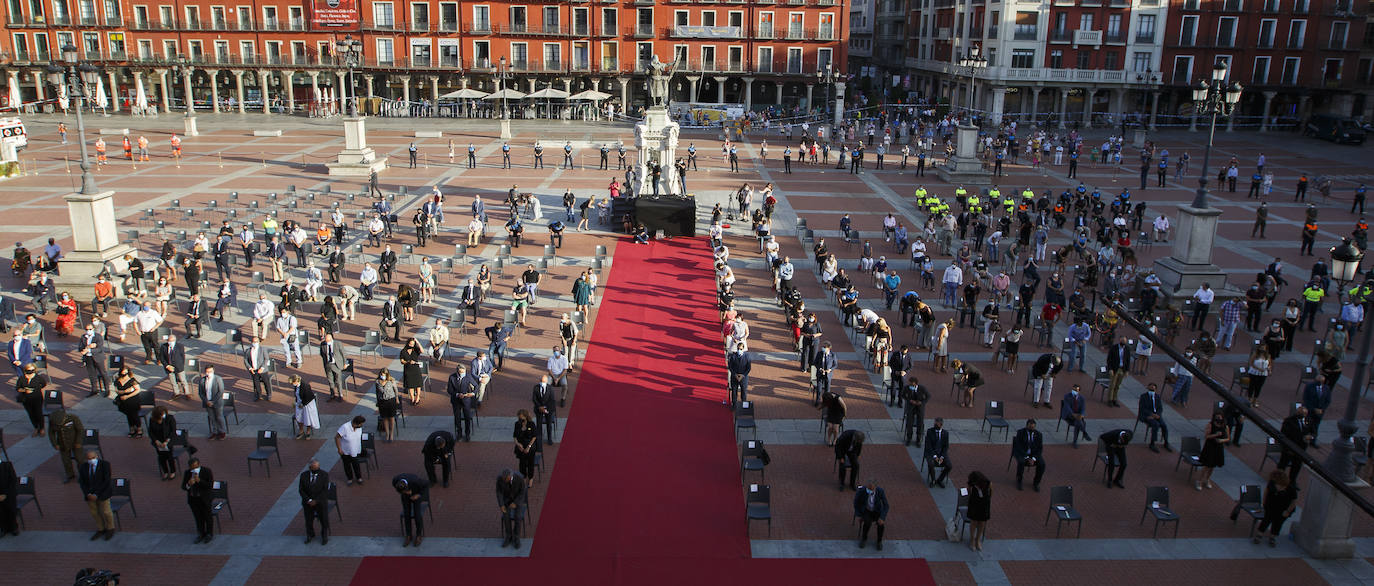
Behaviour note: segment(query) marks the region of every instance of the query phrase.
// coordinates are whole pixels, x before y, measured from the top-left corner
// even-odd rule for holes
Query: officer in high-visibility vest
[[[960,184],[955,191],[955,200],[962,206],[971,205],[966,203],[968,200],[968,191]]]
[[[1316,313],[1320,310],[1322,300],[1326,294],[1319,280],[1313,280],[1307,284],[1301,294],[1304,300],[1303,311],[1297,328],[1301,329],[1303,320],[1307,322],[1308,331],[1315,331],[1314,325]]]

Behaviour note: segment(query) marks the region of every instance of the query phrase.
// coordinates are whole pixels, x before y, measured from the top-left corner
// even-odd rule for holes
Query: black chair
[[[1283,447],[1272,437],[1268,437],[1266,443],[1263,458],[1256,472],[1261,472],[1268,461],[1273,461],[1277,467],[1283,454]]]
[[[374,330],[370,330],[365,333],[365,337],[363,345],[359,349],[359,354],[365,354],[370,353],[380,358],[380,350],[382,346],[380,332]]]
[[[1234,524],[1237,521],[1241,512],[1247,513],[1251,520],[1250,533],[1254,533],[1256,527],[1265,514],[1262,504],[1262,491],[1259,485],[1241,485],[1239,497],[1231,515]]]
[[[1203,466],[1200,458],[1200,454],[1202,446],[1202,439],[1196,436],[1184,436],[1181,441],[1178,458],[1176,462],[1175,472],[1177,471],[1180,465],[1185,462],[1190,465],[1188,480],[1191,481],[1194,471]]]
[[[374,435],[367,432],[361,433],[361,450],[360,459],[364,459],[371,463],[373,467],[379,469],[380,459],[376,445],[376,439]]]
[[[148,418],[155,405],[155,396],[152,390],[143,390],[138,396],[140,407],[139,418],[142,420],[145,431],[148,427]]]
[[[966,487],[960,487],[956,501],[955,519],[959,526],[959,538],[962,542],[965,530],[969,526],[970,522],[967,516],[969,504],[969,489]]]
[[[109,500],[110,508],[116,520],[118,529],[122,531],[122,521],[119,514],[120,510],[126,506],[130,509],[134,517],[137,518],[137,511],[132,499],[130,481],[126,478],[115,478],[112,496]]]
[[[1157,538],[1159,525],[1171,522],[1175,524],[1175,530],[1174,537],[1177,538],[1180,517],[1169,508],[1169,488],[1162,486],[1147,487],[1147,492],[1140,522],[1142,525],[1147,513],[1153,515],[1155,520],[1153,538]]]
[[[1099,438],[1097,444],[1092,467],[1090,468],[1090,472],[1095,470],[1097,463],[1100,462],[1104,465],[1104,473],[1103,477],[1104,481],[1108,480],[1107,476],[1109,460],[1110,460],[1107,450],[1107,444],[1103,440]]]
[[[0,427],[0,454],[3,454],[4,459],[8,461],[10,457],[7,451],[6,445],[4,439],[4,429]]]
[[[26,506],[31,503],[36,507],[41,518],[45,516],[40,503],[36,495],[36,491],[35,480],[29,476],[20,476],[16,504],[16,513],[21,523],[23,529],[27,530],[26,522],[24,518],[23,511]]]
[[[61,390],[51,389],[44,391],[42,406],[44,414],[46,415],[58,410],[64,409],[64,395]]]
[[[341,523],[342,518],[337,491],[337,485],[332,481],[327,484],[327,493],[326,497],[327,501],[336,512],[336,515]]]
[[[100,441],[100,434],[98,429],[87,428],[81,442],[81,447],[83,452],[89,449],[95,449],[103,460],[103,450]]]
[[[752,401],[742,401],[739,406],[735,414],[736,439],[738,440],[738,433],[740,429],[749,429],[752,433],[754,439],[757,439],[757,430],[754,405]]]
[[[418,502],[419,510],[416,516],[428,514],[431,526],[433,525],[434,519],[430,500],[428,496],[423,496]],[[398,517],[401,525],[401,532],[405,533],[405,516],[403,511]],[[504,535],[504,524],[503,526],[503,537]]]
[[[1044,525],[1047,525],[1051,512],[1057,517],[1056,538],[1058,538],[1063,524],[1077,522],[1078,526],[1077,537],[1081,537],[1082,515],[1074,508],[1073,495],[1073,488],[1069,486],[1057,486],[1051,488],[1051,495]]]
[[[229,495],[228,480],[224,481],[213,481],[211,491],[211,512],[217,527],[222,534],[222,525],[220,514],[221,510],[227,510],[231,519],[234,519],[231,502]]]
[[[346,385],[352,392],[355,388],[355,378],[356,374],[354,362],[353,358],[346,358],[346,367],[342,369],[343,377],[342,384]]]
[[[993,400],[986,403],[983,420],[980,424],[980,433],[984,426],[988,426],[988,437],[990,441],[993,431],[999,428],[1004,429],[1004,441],[1009,437],[1009,425],[1004,416],[1004,405],[1002,402]]]
[[[277,434],[271,430],[260,430],[257,435],[255,450],[247,456],[248,468],[249,475],[252,476],[252,462],[257,461],[263,462],[268,477],[270,477],[270,465],[269,458],[275,456],[280,467],[282,463],[278,447]]]
[[[756,440],[751,440],[744,443],[741,453],[741,478],[749,471],[759,471],[762,479],[766,479],[766,464],[763,459],[765,451],[762,443]]]
[[[183,453],[188,453],[190,448],[188,432],[182,428],[177,428],[167,443],[172,452],[173,459],[177,464],[177,468],[180,469],[180,458]]]
[[[224,391],[222,397],[223,404],[222,411],[226,419],[231,412],[234,418],[235,425],[241,424],[237,413],[236,402],[232,391]]]
[[[771,537],[770,485],[750,484],[746,496],[746,514],[747,524],[755,520],[766,520],[768,527],[768,533]]]

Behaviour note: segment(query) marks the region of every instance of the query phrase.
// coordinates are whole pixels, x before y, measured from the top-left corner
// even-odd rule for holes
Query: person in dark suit
[[[856,489],[856,480],[859,473],[860,464],[859,460],[867,434],[861,431],[849,429],[840,434],[836,440],[834,447],[835,459],[840,461],[839,466],[839,483],[841,491],[846,488],[845,475],[847,469],[849,473],[849,480],[846,486],[852,490]]]
[[[943,429],[943,418],[936,417],[932,428],[927,430],[924,443],[923,458],[927,467],[929,476],[928,486],[938,485],[943,488],[945,481],[952,469],[952,463],[949,458],[949,432]],[[936,477],[935,470],[938,466],[944,469]]]
[[[97,457],[98,452],[93,449],[85,450],[85,461],[77,464],[78,482],[90,513],[96,523],[97,529],[90,539],[92,541],[102,537],[108,541],[113,537],[115,530],[114,518],[109,501],[112,495],[114,486],[110,463]]]
[[[903,384],[911,367],[911,359],[907,345],[903,344],[897,349],[892,351],[888,357],[889,380],[888,387],[888,405],[901,405]]]
[[[414,474],[402,473],[393,478],[392,485],[401,498],[403,525],[405,533],[403,548],[413,544],[417,547],[422,543],[424,531],[423,516],[424,507],[428,506],[430,484]]]
[[[1314,438],[1309,444],[1316,446],[1315,438],[1318,434],[1320,425],[1328,408],[1332,402],[1333,386],[1326,383],[1326,377],[1319,373],[1313,382],[1308,384],[1304,390],[1302,402],[1308,413],[1308,421],[1310,425],[1310,435]]]
[[[173,399],[181,399],[189,397],[190,390],[187,383],[185,371],[186,365],[185,344],[178,343],[174,334],[169,333],[157,350],[157,361],[162,367],[173,390]]]
[[[829,390],[835,369],[838,364],[837,359],[831,348],[831,343],[827,341],[822,343],[812,360],[815,382],[813,394],[813,406],[820,406],[820,396]]]
[[[11,534],[18,536],[20,531],[17,521],[17,503],[19,480],[12,462],[5,460],[0,462],[0,537]]]
[[[81,360],[91,386],[90,396],[101,394],[108,394],[110,390],[110,380],[106,368],[107,355],[104,337],[97,333],[92,324],[88,323],[79,343]]]
[[[202,334],[202,323],[205,316],[204,307],[204,303],[201,299],[199,294],[193,292],[190,299],[187,303],[186,316],[185,320],[186,334],[187,338],[200,338]]]
[[[387,341],[400,342],[399,334],[400,324],[400,318],[397,300],[395,295],[391,295],[382,308],[381,320],[379,324],[379,329]],[[385,337],[385,333],[389,327],[393,334],[389,337]]]
[[[929,391],[922,385],[918,384],[918,379],[910,376],[903,390],[904,409],[903,414],[904,442],[910,446],[914,436],[917,447],[921,446],[924,433],[924,423],[925,409],[930,397]]]
[[[466,442],[470,436],[478,389],[478,383],[476,378],[468,374],[466,366],[460,365],[454,373],[450,375],[447,382],[446,391],[449,396],[454,420],[455,436],[463,438]]]
[[[438,430],[431,433],[424,442],[421,450],[427,474],[428,481],[431,486],[440,480],[434,468],[436,464],[442,468],[442,487],[448,488],[452,474],[452,464],[455,440],[453,434],[443,430]]]
[[[320,354],[327,379],[330,393],[329,401],[342,401],[342,394],[344,386],[344,370],[347,366],[347,357],[342,343],[335,339],[332,333],[326,333],[320,344]]]
[[[1107,401],[1110,406],[1119,406],[1118,399],[1118,394],[1121,386],[1127,376],[1133,351],[1127,343],[1127,339],[1123,336],[1107,350],[1107,370],[1111,379],[1107,390]]]
[[[327,545],[330,531],[328,489],[330,482],[328,473],[322,469],[318,460],[312,459],[307,470],[301,473],[298,484],[298,493],[301,498],[306,534],[305,543],[310,543],[315,537],[315,521],[319,520],[320,528],[321,545]]]
[[[1073,384],[1069,393],[1065,394],[1061,401],[1060,419],[1069,425],[1073,434],[1072,444],[1076,449],[1080,435],[1085,441],[1089,436],[1086,430],[1085,410],[1086,406],[1086,399],[1081,393],[1081,385]]]
[[[499,507],[502,514],[503,534],[504,539],[501,547],[512,545],[518,550],[520,546],[520,530],[527,505],[526,479],[506,468],[498,476],[495,489]]]
[[[727,359],[727,366],[729,373],[729,394],[728,403],[732,408],[740,402],[748,400],[748,391],[749,375],[752,368],[752,361],[748,354],[746,343],[741,343],[736,346],[735,351],[730,353]]]
[[[213,539],[214,521],[211,509],[214,481],[213,474],[210,468],[202,466],[198,458],[193,457],[188,460],[187,469],[183,474],[182,488],[187,494],[187,501],[195,520],[198,536],[194,543],[210,543]]]
[[[554,444],[554,432],[557,420],[557,398],[551,387],[548,375],[542,375],[539,383],[534,386],[532,396],[533,409],[536,419],[537,425],[543,427],[545,434],[545,441],[549,446]]]
[[[339,283],[346,264],[346,254],[340,250],[336,245],[328,256],[328,278],[330,282],[335,284]]]
[[[24,366],[33,362],[33,346],[32,342],[23,336],[21,329],[17,328],[14,333],[12,341],[6,345],[6,358],[13,368],[16,375],[22,374]]]
[[[1033,489],[1038,492],[1045,470],[1045,464],[1043,458],[1043,436],[1036,428],[1036,423],[1034,419],[1028,419],[1025,427],[1016,432],[1012,446],[1012,456],[1016,463],[1016,490],[1022,490],[1024,469],[1028,466],[1034,467],[1036,471],[1033,480]]]
[[[462,290],[459,307],[467,311],[474,325],[478,323],[478,314],[481,290],[470,278]]]
[[[1168,427],[1162,416],[1162,398],[1158,392],[1156,383],[1148,383],[1146,392],[1139,397],[1137,416],[1139,421],[1146,424],[1150,429],[1150,438],[1149,449],[1158,454],[1159,449],[1156,445],[1156,439],[1162,437],[1163,448],[1167,451],[1173,451],[1168,442]]]
[[[1126,447],[1133,437],[1133,431],[1125,429],[1113,429],[1098,436],[1105,446],[1107,458],[1105,477],[1105,483],[1108,488],[1114,485],[1121,488],[1125,488],[1122,480],[1127,466]]]
[[[1316,435],[1310,421],[1307,406],[1298,406],[1293,414],[1283,420],[1280,431],[1282,435],[1305,450]],[[1295,452],[1285,448],[1282,452],[1278,465],[1279,468],[1287,468],[1290,480],[1294,484],[1303,464]]]
[[[380,256],[379,261],[378,269],[380,276],[380,282],[388,284],[392,282],[393,274],[397,261],[397,256],[388,243]]]
[[[884,548],[882,542],[885,529],[885,521],[889,508],[889,504],[884,491],[875,480],[871,479],[866,485],[857,487],[853,503],[855,516],[859,518],[861,523],[861,530],[859,548],[865,548],[870,529],[875,523],[877,526],[875,548],[880,551]]]

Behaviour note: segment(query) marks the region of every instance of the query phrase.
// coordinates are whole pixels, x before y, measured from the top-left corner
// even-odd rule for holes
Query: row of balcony
[[[1168,45],[1172,48],[1225,49],[1239,48],[1280,49],[1297,51],[1311,49],[1333,51],[1355,51],[1361,48],[1360,44],[1341,39],[1329,39],[1324,43],[1312,42],[1308,39],[1290,39],[1283,43],[1277,43],[1274,38],[1262,39],[1253,42],[1233,36],[1229,38],[1218,38],[1212,41],[1195,39],[1184,40]],[[1374,42],[1364,42],[1364,49],[1374,48]]]
[[[1050,43],[1071,43],[1076,45],[1099,46],[1103,44],[1120,44],[1125,43],[1128,37],[1126,33],[1119,31],[1085,30],[1081,29],[1071,30],[1057,30],[1050,31],[1049,38]],[[1143,33],[1139,32],[1133,38],[1135,44],[1152,44],[1156,42],[1156,35],[1152,32]],[[1015,38],[1021,40],[1025,40],[1019,34]]]
[[[837,40],[833,27],[813,28],[790,27],[785,30],[771,27],[757,28],[747,32],[743,27],[664,27],[659,30],[661,38],[682,39],[744,39],[771,40],[820,41],[832,41]],[[645,34],[652,35],[652,27],[643,24],[636,29],[636,36]]]
[[[978,70],[977,79],[981,81],[1067,83],[1128,83],[1134,80],[1129,71],[1121,70],[1074,69],[1057,69],[1043,68],[1036,63],[1036,67],[1024,68],[1000,67],[988,67]],[[935,60],[907,58],[904,64],[910,68],[944,74],[967,79],[969,73],[968,69],[948,62]]]
[[[752,0],[752,4],[795,6],[806,6],[806,5],[823,7],[830,6],[838,6],[838,0]],[[745,4],[747,0],[664,0],[664,4]]]
[[[125,25],[121,16],[112,16],[101,19],[94,16],[84,16],[73,18],[69,16],[55,17],[38,16],[25,19],[20,15],[9,13],[6,18],[7,26],[13,28],[45,28],[51,26],[121,27]]]
[[[207,22],[193,19],[149,20],[136,20],[129,26],[130,30],[141,31],[189,31],[252,32],[307,31],[307,26],[303,20],[284,22],[273,20],[257,22],[249,20],[238,20],[232,25],[226,21],[215,21]]]

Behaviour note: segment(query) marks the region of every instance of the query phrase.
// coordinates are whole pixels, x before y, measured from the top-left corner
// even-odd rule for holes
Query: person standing
[[[1210,287],[1209,283],[1203,283],[1194,293],[1192,297],[1194,302],[1194,309],[1190,324],[1192,328],[1199,331],[1204,329],[1210,306],[1215,298],[1215,293]]]
[[[752,367],[752,361],[747,352],[747,344],[740,342],[728,356],[727,363],[729,374],[729,390],[728,405],[733,409],[735,405],[748,400],[748,391],[749,377]]]
[[[925,408],[930,398],[930,393],[924,386],[919,384],[915,376],[909,378],[902,392],[902,399],[904,403],[903,415],[904,445],[911,445],[914,437],[917,447],[921,446],[924,433],[924,426]]]
[[[348,366],[348,360],[341,342],[335,339],[332,333],[325,333],[320,346],[320,353],[330,393],[329,401],[342,401],[342,394],[344,386],[344,371]]]
[[[451,479],[455,440],[453,434],[443,430],[437,430],[429,434],[422,447],[422,453],[428,481],[430,485],[440,482],[442,487],[447,488]],[[442,476],[437,475],[435,469],[436,464],[441,468]]]
[[[884,548],[882,542],[885,530],[885,520],[890,507],[884,491],[879,485],[877,479],[872,479],[866,484],[857,488],[853,503],[854,507],[854,515],[860,519],[861,524],[859,548],[866,548],[870,527],[877,524],[875,548],[880,551]]]
[[[260,401],[264,399],[271,400],[271,383],[267,369],[269,360],[266,347],[261,344],[261,337],[254,335],[249,346],[243,350],[243,361],[252,381],[254,394],[254,401]]]
[[[7,459],[0,462],[0,538],[10,533],[18,537],[20,530],[17,521],[17,509],[18,489],[20,482],[12,462]]]
[[[532,394],[533,411],[536,417],[537,424],[544,429],[544,436],[546,443],[550,445],[554,444],[554,432],[557,425],[557,401],[549,383],[549,375],[542,375],[539,383],[534,386]]]
[[[1125,488],[1122,481],[1127,465],[1126,453],[1125,449],[1133,437],[1132,431],[1125,429],[1115,429],[1099,435],[1099,440],[1103,443],[1107,456],[1105,478],[1105,483],[1108,488],[1114,485],[1120,488]]]
[[[1281,468],[1271,471],[1263,497],[1262,506],[1265,515],[1256,527],[1252,536],[1252,543],[1259,544],[1263,534],[1267,529],[1270,534],[1268,541],[1269,547],[1276,547],[1277,537],[1280,533],[1283,525],[1295,510],[1297,497],[1297,489],[1287,474]]]
[[[304,543],[309,544],[315,537],[315,521],[319,520],[320,528],[321,545],[327,545],[330,531],[328,490],[331,483],[327,472],[322,470],[318,460],[312,458],[307,469],[300,474],[298,485],[298,493],[301,499],[306,535]]]
[[[176,335],[170,333],[166,336],[166,340],[158,349],[158,362],[163,368],[172,388],[174,400],[189,398],[190,392],[185,373],[186,364],[185,345],[177,343]]]
[[[173,450],[172,442],[176,435],[176,422],[174,417],[163,404],[154,408],[148,419],[147,432],[150,442],[156,451],[161,480],[174,480],[178,461]]]
[[[856,480],[858,476],[860,467],[860,458],[867,435],[862,431],[851,429],[840,434],[836,440],[834,447],[835,459],[839,461],[839,486],[842,491],[846,488],[845,475],[847,469],[849,473],[849,480],[846,486],[852,490],[856,490]]]
[[[304,382],[298,374],[292,374],[289,380],[292,386],[293,393],[294,419],[298,427],[295,439],[310,439],[313,430],[320,428],[316,395],[308,382]]]
[[[85,453],[86,460],[80,465],[78,481],[90,513],[97,524],[97,531],[90,537],[91,542],[101,537],[107,541],[113,537],[115,530],[114,518],[109,501],[112,496],[114,483],[109,462],[97,457],[98,451],[89,448]]]
[[[361,486],[364,482],[360,462],[356,459],[362,453],[362,428],[366,420],[365,416],[357,415],[339,427],[336,433],[335,442],[337,451],[340,455],[347,480],[345,485],[351,485],[355,482]]]
[[[461,365],[448,377],[446,391],[450,398],[451,407],[454,423],[455,437],[466,439],[470,437],[476,400],[479,390],[479,383],[476,377],[469,374],[466,366]]]
[[[529,411],[521,408],[517,413],[517,419],[514,425],[513,436],[515,445],[514,453],[517,458],[520,475],[526,478],[528,487],[532,487],[535,468],[535,455],[541,451],[538,447],[538,429]]]
[[[1060,417],[1069,427],[1073,436],[1072,445],[1077,448],[1080,435],[1085,441],[1089,436],[1086,430],[1085,410],[1086,406],[1086,399],[1081,393],[1081,387],[1075,383],[1061,401]]]
[[[61,407],[49,414],[47,424],[49,442],[58,453],[65,473],[63,484],[68,483],[77,477],[74,465],[79,465],[80,443],[85,434],[85,428],[80,418]]]
[[[504,469],[496,481],[496,493],[500,510],[502,514],[503,538],[502,547],[511,545],[518,550],[520,546],[520,530],[527,505],[527,486],[524,478],[508,469]]]
[[[19,402],[27,414],[33,429],[31,436],[37,437],[46,434],[45,430],[43,410],[43,397],[44,389],[49,383],[47,376],[37,373],[37,368],[33,363],[25,364],[16,382],[16,390]],[[68,469],[68,476],[72,475]]]
[[[211,504],[214,498],[214,484],[213,473],[209,467],[202,466],[198,458],[191,457],[187,465],[188,469],[183,473],[182,488],[187,494],[187,502],[192,512],[195,522],[198,536],[193,543],[197,544],[204,543],[208,544],[213,540],[214,526],[214,518],[212,513]]]
[[[209,440],[222,439],[226,437],[227,422],[223,413],[225,389],[223,381],[215,372],[214,365],[207,365],[198,385],[203,408],[206,410],[209,423]]]
[[[983,542],[986,536],[986,525],[990,518],[991,498],[991,489],[990,482],[984,474],[976,470],[971,472],[967,480],[968,500],[968,505],[965,517],[970,523],[970,537],[969,548],[975,551],[981,551]]]
[[[1222,410],[1215,410],[1209,422],[1205,427],[1204,443],[1198,456],[1198,460],[1203,467],[1195,484],[1195,489],[1199,491],[1213,488],[1210,479],[1215,468],[1224,466],[1225,458],[1225,444],[1230,443],[1230,432]]]
[[[393,477],[392,486],[400,496],[401,501],[403,525],[405,535],[402,547],[407,547],[413,544],[417,547],[422,543],[424,531],[423,514],[424,508],[429,504],[429,483],[413,474],[405,473]]]
[[[417,165],[417,159],[418,151],[417,146],[414,142],[410,142],[408,149],[408,154],[409,168],[415,169]]]

